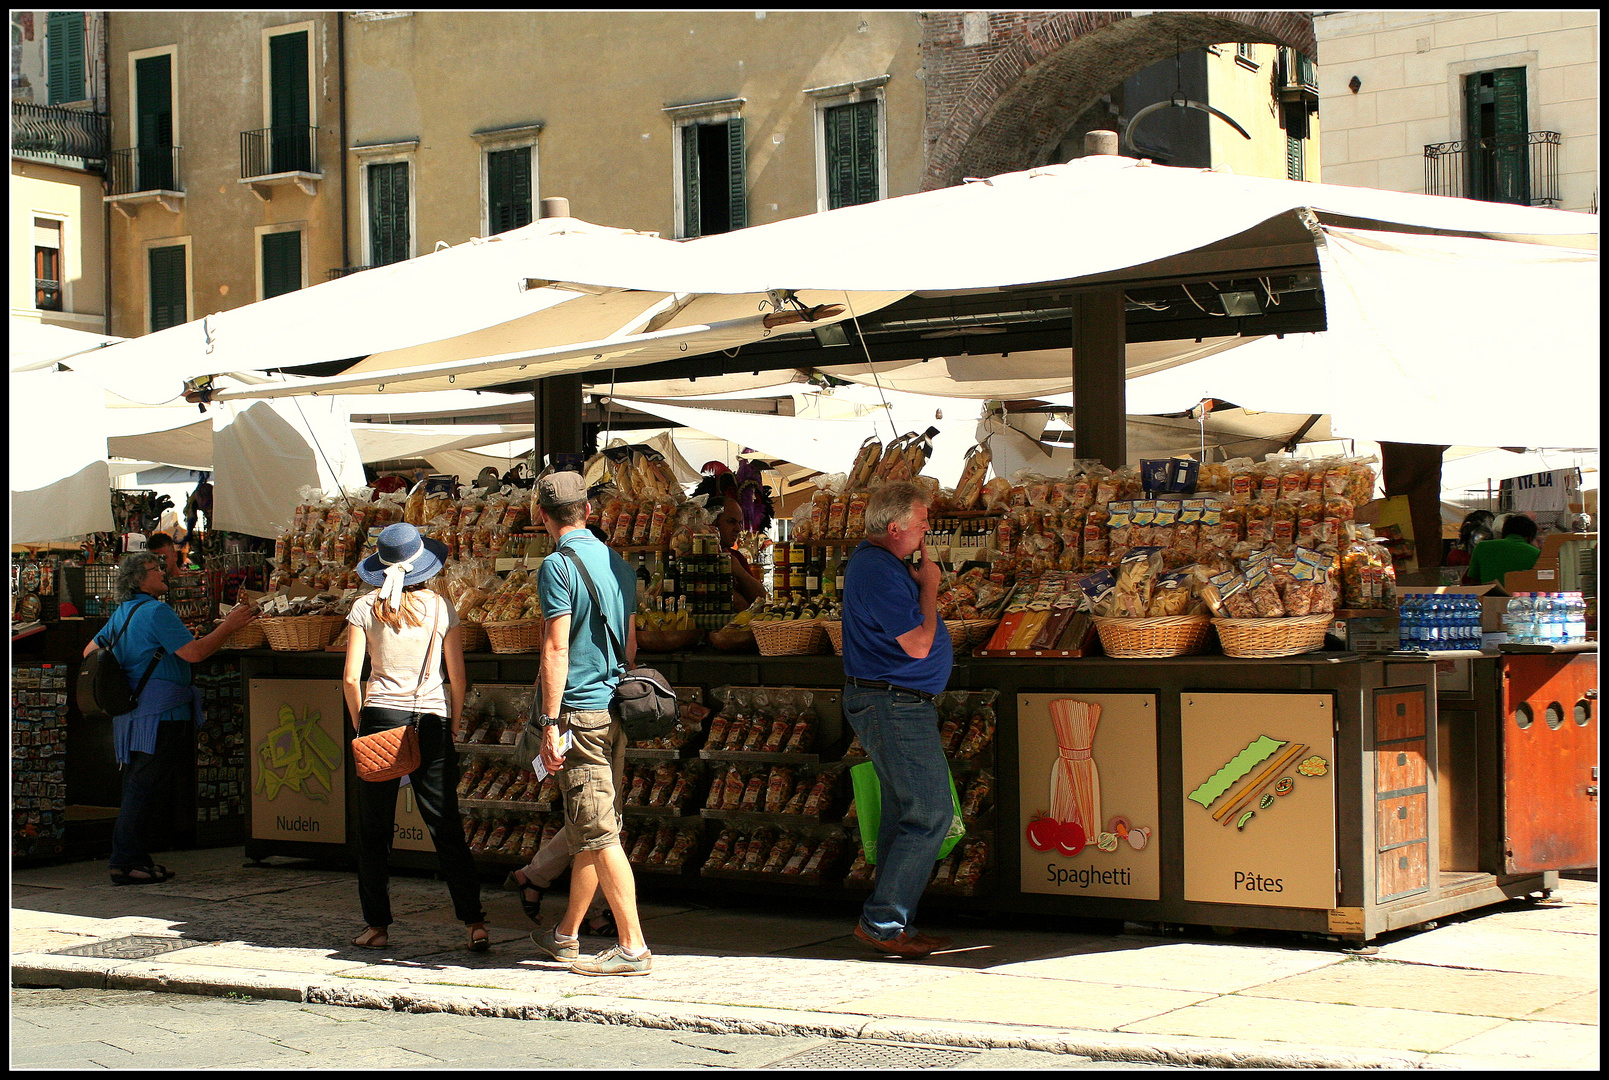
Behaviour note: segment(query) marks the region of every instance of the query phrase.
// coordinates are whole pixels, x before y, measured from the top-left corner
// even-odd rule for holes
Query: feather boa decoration
[[[757,533],[765,529],[771,516],[770,489],[763,484],[759,466],[751,460],[744,460],[735,473],[721,461],[706,462],[700,471],[721,498],[730,497],[739,503],[745,531]],[[718,514],[719,508],[712,505],[711,511]]]

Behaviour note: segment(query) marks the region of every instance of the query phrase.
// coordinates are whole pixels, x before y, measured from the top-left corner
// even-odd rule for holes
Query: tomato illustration
[[[1030,821],[1026,830],[1026,840],[1035,852],[1048,853],[1056,848],[1057,838],[1061,828],[1060,824],[1043,813],[1038,813]]]
[[[1069,822],[1061,825],[1056,841],[1056,848],[1063,855],[1067,857],[1075,857],[1086,847],[1087,839],[1084,828],[1077,822]]]

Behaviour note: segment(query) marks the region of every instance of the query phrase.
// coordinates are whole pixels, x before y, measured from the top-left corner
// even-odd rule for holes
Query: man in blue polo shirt
[[[854,932],[856,938],[882,952],[918,958],[949,944],[949,940],[916,932],[913,917],[951,823],[953,811],[949,769],[940,742],[934,695],[944,690],[953,664],[950,636],[936,613],[940,571],[923,546],[928,523],[927,497],[919,484],[892,481],[872,493],[865,512],[866,538],[852,553],[845,577],[843,612],[844,714],[873,764],[881,787],[881,820],[876,843],[878,858],[875,883]],[[904,560],[919,549],[923,555],[915,568]]]

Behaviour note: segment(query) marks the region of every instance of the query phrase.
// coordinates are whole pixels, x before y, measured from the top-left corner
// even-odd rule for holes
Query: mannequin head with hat
[[[388,526],[378,535],[376,552],[360,562],[355,571],[361,580],[380,587],[381,593],[376,611],[381,621],[399,632],[404,625],[416,627],[424,622],[424,606],[408,595],[424,586],[441,571],[448,553],[446,545],[439,541],[422,536],[414,525],[398,522]]]

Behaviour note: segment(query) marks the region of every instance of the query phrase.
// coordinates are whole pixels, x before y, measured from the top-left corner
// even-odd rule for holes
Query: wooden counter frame
[[[1383,660],[1350,653],[1317,653],[1269,661],[1212,656],[1146,660],[1081,659],[1068,661],[958,660],[949,687],[958,690],[996,689],[997,840],[993,892],[970,898],[932,897],[940,908],[1153,923],[1298,931],[1360,943],[1382,933],[1557,887],[1556,871],[1507,878],[1487,871],[1501,864],[1501,811],[1486,794],[1499,777],[1495,659],[1475,661],[1473,701],[1450,702],[1449,720],[1474,721],[1480,871],[1442,873],[1437,698],[1432,660]],[[1182,694],[1189,693],[1327,693],[1333,696],[1336,733],[1334,772],[1339,890],[1335,911],[1192,902],[1183,899],[1183,780],[1180,756]],[[1154,694],[1157,700],[1161,900],[1073,897],[1020,892],[1018,740],[1017,693],[1077,691]],[[1421,891],[1377,903],[1374,702],[1382,692],[1417,687],[1424,691],[1428,885]],[[653,658],[654,665],[676,685],[840,686],[842,660],[833,656],[781,657],[680,652]],[[275,653],[259,650],[242,653],[242,678],[339,678],[340,653]],[[531,683],[537,672],[537,656],[473,654],[465,658],[472,682]],[[352,858],[353,846],[247,840],[246,854],[254,860],[273,855]],[[434,853],[398,851],[395,864],[434,870]],[[646,888],[699,889],[696,877],[673,883],[644,879]],[[722,881],[721,890],[749,891],[742,882]],[[846,895],[841,887],[820,886],[822,896]],[[1458,775],[1465,783],[1472,771],[1462,762]]]

